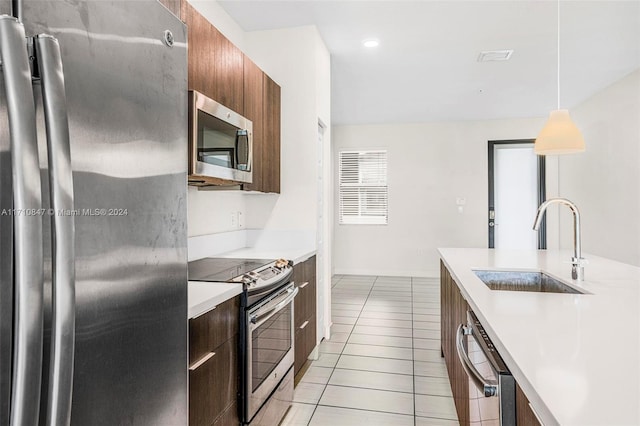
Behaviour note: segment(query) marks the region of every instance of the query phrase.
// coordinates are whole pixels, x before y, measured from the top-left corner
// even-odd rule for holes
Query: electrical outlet
[[[231,212],[231,226],[233,229],[237,228],[238,218],[238,216],[236,212]]]
[[[240,229],[244,227],[243,219],[241,210],[240,212],[239,210],[237,213],[237,228]]]

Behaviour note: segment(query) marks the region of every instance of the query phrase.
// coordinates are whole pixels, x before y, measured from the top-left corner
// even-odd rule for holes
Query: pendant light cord
[[[560,110],[560,0],[558,0],[557,5],[557,109]]]

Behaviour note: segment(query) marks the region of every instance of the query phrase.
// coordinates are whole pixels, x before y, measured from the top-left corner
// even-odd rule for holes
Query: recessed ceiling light
[[[514,51],[512,50],[500,50],[486,51],[482,51],[478,57],[478,62],[500,61],[504,61],[509,60],[512,55]]]
[[[379,40],[375,39],[366,39],[362,42],[365,47],[369,48],[373,48],[378,46],[379,44]]]

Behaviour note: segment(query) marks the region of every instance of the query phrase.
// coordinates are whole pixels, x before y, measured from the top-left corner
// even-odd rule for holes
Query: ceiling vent
[[[478,58],[478,62],[501,61],[505,61],[510,59],[513,53],[513,49],[509,50],[502,50],[484,51],[479,54]]]

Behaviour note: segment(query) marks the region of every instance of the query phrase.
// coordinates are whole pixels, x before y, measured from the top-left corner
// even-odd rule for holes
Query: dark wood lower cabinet
[[[238,345],[240,308],[238,296],[220,304],[215,308],[204,314],[189,320],[189,426],[236,426],[240,423],[237,408],[237,398],[239,387],[239,362]]]
[[[312,352],[316,345],[316,317],[315,314],[304,322],[295,332],[295,351],[294,374],[298,374],[306,362],[310,353]]]
[[[229,406],[215,422],[213,426],[239,426],[238,409],[237,402],[235,402]]]
[[[294,265],[294,281],[298,291],[294,305],[295,345],[295,350],[294,373],[298,374],[306,362],[310,354],[316,346],[316,290],[316,255],[301,263]]]
[[[469,380],[456,353],[456,334],[459,324],[467,324],[467,312],[470,308],[460,291],[457,284],[443,262],[441,264],[441,347],[445,360],[460,426],[470,426],[469,403]],[[516,426],[541,426],[532,410],[524,393],[516,382]]]
[[[239,322],[240,302],[239,297],[235,297],[220,304],[210,311],[195,318],[189,320],[189,364],[193,363],[204,355],[228,340],[233,336],[238,334],[239,326]]]
[[[189,395],[189,413],[191,426],[209,426],[217,420],[230,406],[236,402],[238,389],[238,344],[237,335],[215,349],[215,354],[202,364],[190,370]],[[236,418],[237,422],[237,413],[235,413]]]
[[[516,416],[517,426],[541,426],[530,406],[527,398],[520,387],[516,383]]]
[[[468,305],[459,290],[451,275],[445,265],[441,261],[441,342],[456,408],[460,425],[469,425],[469,380],[457,355],[455,337],[458,326],[467,322],[466,316]]]

